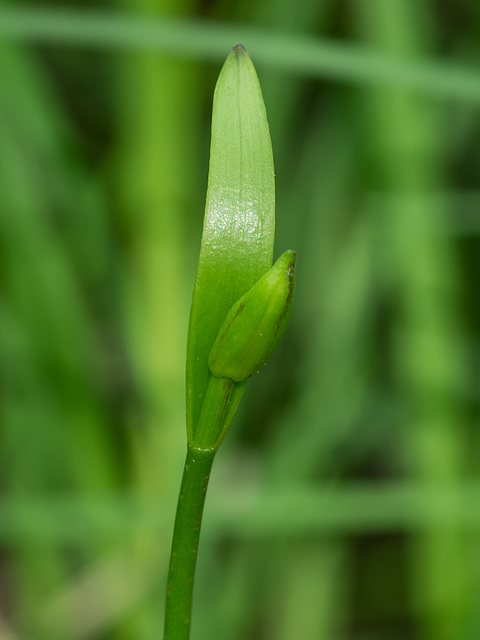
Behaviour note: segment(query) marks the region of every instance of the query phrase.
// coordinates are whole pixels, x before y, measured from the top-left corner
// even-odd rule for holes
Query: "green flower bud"
[[[287,326],[292,307],[294,288],[294,271],[296,259],[296,252],[291,250],[285,252],[260,280],[231,307],[210,352],[208,364],[213,375],[230,379],[239,382],[244,380],[256,373],[272,354],[279,342]]]

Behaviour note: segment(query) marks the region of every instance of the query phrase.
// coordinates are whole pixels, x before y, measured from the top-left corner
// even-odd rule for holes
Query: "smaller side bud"
[[[294,276],[296,257],[296,252],[290,250],[285,252],[260,280],[231,307],[212,347],[208,362],[211,373],[215,376],[229,378],[238,383],[255,374],[269,358],[277,346],[286,328],[291,313],[294,291]]]

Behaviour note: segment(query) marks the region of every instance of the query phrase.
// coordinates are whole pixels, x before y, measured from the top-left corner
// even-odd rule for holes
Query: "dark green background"
[[[247,388],[243,404],[214,466],[200,551],[192,640],[477,640],[480,636],[479,326],[480,226],[480,3],[448,0],[211,0],[0,3],[0,639],[5,640],[155,640],[161,637],[166,568],[185,447],[184,373],[187,324],[205,200],[211,104],[216,76],[233,43],[242,42],[252,56],[262,85],[271,128],[277,179],[277,257],[285,248],[298,250],[296,302],[290,325],[278,352]]]

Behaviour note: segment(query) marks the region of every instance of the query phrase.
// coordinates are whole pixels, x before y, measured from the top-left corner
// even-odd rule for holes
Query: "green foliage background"
[[[205,200],[211,105],[216,76],[232,45],[240,41],[252,55],[262,85],[273,139],[277,186],[277,255],[290,247],[298,250],[296,302],[289,330],[271,362],[248,386],[241,410],[216,460],[207,503],[199,560],[192,640],[478,640],[480,633],[479,327],[480,206],[480,5],[446,0],[209,0],[114,0],[103,2],[0,3],[0,639],[5,640],[153,640],[161,637],[164,589],[175,506],[185,449],[184,376],[187,324]]]

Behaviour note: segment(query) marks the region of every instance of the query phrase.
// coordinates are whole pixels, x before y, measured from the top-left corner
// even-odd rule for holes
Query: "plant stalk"
[[[178,503],[173,537],[167,588],[165,618],[164,640],[188,640],[190,635],[190,625],[193,595],[194,580],[200,531],[206,493],[211,470],[216,450],[205,450],[188,447]]]

